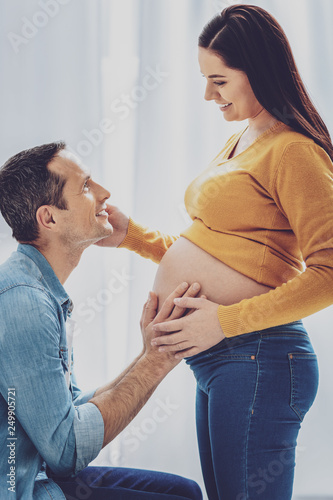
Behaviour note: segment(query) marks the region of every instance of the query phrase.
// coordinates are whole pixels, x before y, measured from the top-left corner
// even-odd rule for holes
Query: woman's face
[[[243,71],[232,69],[226,66],[222,59],[209,50],[199,46],[199,63],[201,71],[207,82],[205,95],[205,99],[209,101],[214,100],[219,106],[224,115],[224,118],[228,121],[241,121],[247,119],[255,118],[263,108],[256,98],[253,92],[247,76]]]

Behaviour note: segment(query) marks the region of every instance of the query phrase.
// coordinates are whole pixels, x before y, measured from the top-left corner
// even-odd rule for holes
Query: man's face
[[[92,180],[89,172],[84,165],[82,165],[76,157],[64,149],[49,163],[48,168],[66,179],[66,183],[63,192],[63,196],[67,204],[68,210],[64,210],[56,209],[59,232],[62,242],[82,248],[84,248],[112,234],[113,230],[111,225],[108,221],[108,215],[105,210],[106,206],[106,201],[110,196],[110,192]]]

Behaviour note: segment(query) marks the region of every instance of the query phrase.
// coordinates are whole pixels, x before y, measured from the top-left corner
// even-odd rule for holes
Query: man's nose
[[[105,200],[110,198],[111,194],[107,189],[103,188],[102,188],[104,196],[103,199]]]
[[[97,190],[97,195],[98,199],[104,201],[110,198],[111,194],[107,189],[102,186],[98,184],[96,184]]]

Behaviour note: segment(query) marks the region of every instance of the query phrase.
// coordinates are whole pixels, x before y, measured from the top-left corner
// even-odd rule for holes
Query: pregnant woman
[[[301,319],[333,304],[333,148],[327,128],[309,98],[296,67],[289,44],[281,27],[273,17],[261,8],[248,5],[235,5],[225,9],[205,27],[199,39],[199,64],[207,83],[205,99],[215,101],[227,121],[248,120],[248,127],[230,138],[209,167],[190,184],[185,195],[186,208],[194,223],[177,238],[151,231],[129,219],[115,207],[109,207],[109,219],[114,228],[114,235],[102,243],[106,246],[123,246],[159,263],[154,289],[161,302],[181,281],[201,283],[201,292],[206,298],[185,298],[178,301],[178,307],[193,308],[194,312],[184,318],[156,325],[156,343],[160,349],[174,351],[177,357],[185,358],[197,380],[197,430],[202,468],[209,500],[289,500],[292,496],[297,436],[302,422],[315,398],[318,385],[317,359]]]

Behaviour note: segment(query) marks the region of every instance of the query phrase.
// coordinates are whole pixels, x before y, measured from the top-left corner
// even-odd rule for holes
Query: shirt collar
[[[53,269],[45,257],[33,246],[29,244],[19,244],[17,251],[24,254],[33,261],[40,271],[49,289],[59,302],[63,309],[64,313],[70,315],[73,309],[73,304],[70,298],[64,288],[60,282]]]

